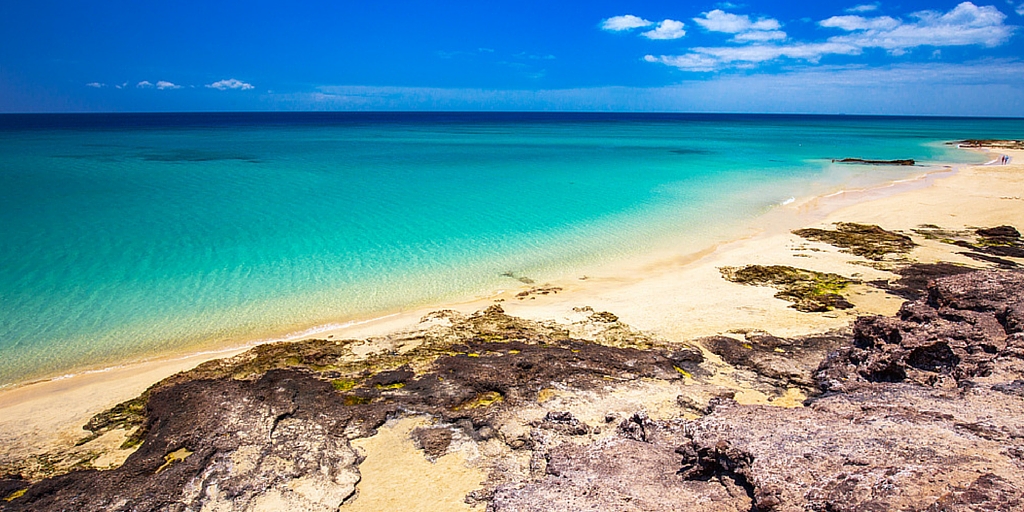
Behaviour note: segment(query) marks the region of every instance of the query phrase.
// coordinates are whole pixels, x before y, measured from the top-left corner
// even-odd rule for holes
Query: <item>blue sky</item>
[[[1024,0],[857,2],[691,2],[551,1],[431,2],[405,1],[217,2],[193,0],[166,2],[112,0],[105,2],[35,0],[0,4],[0,112],[270,110],[552,110],[833,113],[1024,116]]]

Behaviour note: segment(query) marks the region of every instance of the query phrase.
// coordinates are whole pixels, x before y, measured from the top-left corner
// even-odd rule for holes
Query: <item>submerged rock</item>
[[[858,158],[845,158],[837,160],[833,158],[832,163],[852,163],[857,164],[880,165],[912,166],[916,163],[914,159],[877,160],[864,159]]]

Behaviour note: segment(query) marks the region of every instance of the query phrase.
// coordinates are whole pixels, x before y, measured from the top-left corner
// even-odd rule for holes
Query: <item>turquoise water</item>
[[[161,354],[204,349],[521,286],[503,272],[544,281],[673,243],[706,237],[795,196],[823,192],[846,183],[890,180],[918,170],[832,165],[831,157],[914,158],[924,163],[979,161],[979,156],[940,144],[958,138],[1022,136],[1024,120],[997,120],[764,116],[521,114],[188,114],[108,116],[0,116],[0,385]]]

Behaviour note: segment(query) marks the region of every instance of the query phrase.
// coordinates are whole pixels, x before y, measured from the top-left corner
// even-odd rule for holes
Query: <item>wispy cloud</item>
[[[613,87],[525,90],[458,89],[403,87],[327,86],[310,93],[272,95],[267,98],[275,108],[305,110],[407,110],[415,108],[441,110],[549,110],[821,113],[951,115],[1024,115],[1024,90],[1016,84],[1024,73],[1024,61],[1004,59],[972,62],[967,64],[907,63],[878,67],[860,65],[803,67],[790,69],[779,74],[727,74],[665,87]]]
[[[748,68],[783,58],[815,63],[828,55],[859,55],[866,49],[883,49],[894,55],[902,55],[915,48],[924,46],[939,47],[979,45],[993,48],[1009,40],[1015,28],[1004,23],[1006,16],[993,6],[977,6],[970,2],[963,2],[948,12],[922,11],[909,14],[910,22],[886,16],[868,17],[853,15],[834,16],[819,22],[820,27],[842,30],[843,34],[830,37],[823,41],[794,41],[787,44],[773,44],[769,42],[787,38],[784,33],[777,35],[771,34],[780,26],[776,20],[765,17],[753,22],[747,15],[738,15],[715,10],[693,20],[709,31],[736,34],[731,42],[748,44],[740,46],[700,47],[691,48],[685,55],[646,55],[645,60],[664,64],[687,71],[704,72],[732,68]]]
[[[1015,10],[1015,12],[1019,15],[1024,16],[1024,3],[1021,3]]]
[[[145,80],[142,81],[137,83],[136,86],[138,88],[153,88],[154,86],[155,85],[150,82]]]
[[[106,87],[106,84],[97,82],[93,82],[85,84],[87,87],[96,88],[102,88]]]
[[[681,38],[686,35],[685,26],[682,22],[665,18],[655,29],[641,33],[641,35],[649,39],[662,40],[672,40]]]
[[[223,91],[226,90],[247,90],[254,89],[254,86],[250,84],[236,79],[232,78],[218,81],[211,84],[208,84],[204,87],[216,89]]]
[[[167,81],[160,80],[155,85],[158,90],[170,90],[179,89],[183,87],[174,83]]]
[[[608,31],[625,31],[653,26],[655,23],[633,15],[623,15],[606,19],[601,24],[601,29]]]
[[[877,2],[873,4],[863,4],[859,5],[846,9],[846,12],[851,13],[863,13],[872,12],[878,10],[880,6]]]

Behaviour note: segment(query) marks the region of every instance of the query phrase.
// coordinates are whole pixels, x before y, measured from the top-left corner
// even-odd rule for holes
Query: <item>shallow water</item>
[[[850,186],[902,178],[921,169],[835,165],[831,158],[916,159],[924,164],[982,161],[981,156],[942,145],[942,140],[1021,136],[1024,120],[1003,120],[769,116],[517,114],[154,114],[113,116],[0,116],[0,319],[0,385],[154,355],[201,349],[477,295],[522,284],[514,278],[525,277],[541,282],[670,245],[705,240],[788,199]]]

